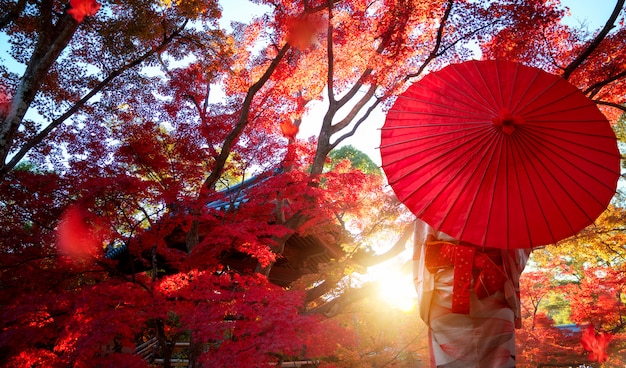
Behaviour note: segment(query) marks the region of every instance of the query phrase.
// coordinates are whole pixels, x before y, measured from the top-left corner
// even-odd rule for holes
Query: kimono
[[[530,253],[530,249],[502,249],[479,247],[462,242],[434,229],[420,219],[415,223],[414,253],[413,258],[415,286],[419,297],[419,314],[429,329],[431,367],[458,368],[491,368],[515,367],[515,341],[514,330],[521,327],[521,316],[519,290],[519,278]]]

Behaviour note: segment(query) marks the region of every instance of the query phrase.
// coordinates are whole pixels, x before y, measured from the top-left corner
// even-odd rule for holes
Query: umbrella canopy
[[[592,223],[606,208],[615,192],[620,170],[620,158],[615,135],[607,119],[581,91],[562,78],[532,67],[505,61],[470,61],[448,66],[439,71],[431,73],[409,87],[397,100],[388,114],[382,130],[381,143],[382,166],[397,197],[417,216],[435,228],[456,238],[476,245],[500,248],[529,248],[553,243],[575,234]]]

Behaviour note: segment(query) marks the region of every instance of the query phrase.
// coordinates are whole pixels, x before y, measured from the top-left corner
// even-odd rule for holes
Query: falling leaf
[[[8,95],[1,91],[0,92],[0,117],[6,117],[8,114],[10,106],[11,99]]]
[[[101,246],[106,237],[106,228],[102,220],[93,216],[87,211],[78,206],[71,206],[63,215],[57,228],[57,244],[60,253],[76,259],[85,258],[101,249]]]
[[[284,120],[280,125],[281,130],[284,136],[289,139],[295,139],[295,137],[299,131],[299,127],[287,120]]]
[[[590,324],[584,332],[582,333],[581,342],[582,345],[585,350],[589,351],[589,360],[592,361],[603,362],[607,361],[608,357],[606,351],[608,345],[612,338],[612,334],[603,332],[596,334],[593,325]]]
[[[318,27],[312,19],[308,17],[302,17],[300,18],[292,19],[290,22],[289,31],[288,42],[293,46],[301,50],[307,49],[311,44],[315,43],[317,32],[317,27]]]
[[[71,7],[68,11],[68,14],[72,15],[77,22],[82,22],[86,16],[91,16],[95,15],[100,8],[101,5],[95,0],[70,0]]]

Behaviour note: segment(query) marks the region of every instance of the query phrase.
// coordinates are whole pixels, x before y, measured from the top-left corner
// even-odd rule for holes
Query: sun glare
[[[383,265],[378,267],[369,267],[368,273],[373,279],[379,283],[379,297],[383,299],[387,304],[404,312],[409,313],[415,308],[417,301],[417,296],[414,287],[411,274],[400,272],[397,265]]]

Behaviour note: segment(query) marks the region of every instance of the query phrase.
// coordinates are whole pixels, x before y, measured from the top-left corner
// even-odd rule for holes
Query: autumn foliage
[[[562,22],[566,9],[556,1],[358,0],[252,1],[259,16],[225,22],[227,1],[0,1],[0,30],[7,45],[0,70],[0,365],[10,367],[170,366],[176,358],[195,366],[270,366],[296,360],[312,361],[321,366],[405,366],[428,360],[423,327],[415,314],[403,315],[389,307],[383,312],[370,283],[349,283],[367,272],[367,266],[402,252],[404,243],[381,255],[373,249],[386,248],[412,219],[390,191],[375,163],[348,143],[382,114],[409,82],[446,65],[477,57],[517,60],[566,77],[595,101],[615,124],[624,110],[626,55],[620,0],[608,26],[590,34]],[[526,315],[519,361],[534,364],[550,362],[549,352],[558,352],[563,359],[606,360],[605,364],[619,364],[624,350],[624,206],[610,207],[601,222],[575,239],[537,253],[537,270],[522,289]],[[611,342],[596,335],[583,340],[594,356],[587,355],[579,335],[566,336],[555,325],[554,318],[613,334]],[[571,296],[565,304],[554,295],[564,292]],[[372,128],[367,137],[379,134]]]
[[[624,208],[611,206],[596,222],[596,226],[585,229],[578,236],[533,252],[535,270],[523,274],[521,280],[522,304],[525,318],[524,328],[518,335],[517,341],[522,353],[524,365],[535,366],[541,363],[562,364],[592,364],[603,363],[608,367],[623,367],[626,348],[624,330],[625,309],[623,260],[626,255],[620,245],[624,238],[622,226],[624,219]]]

